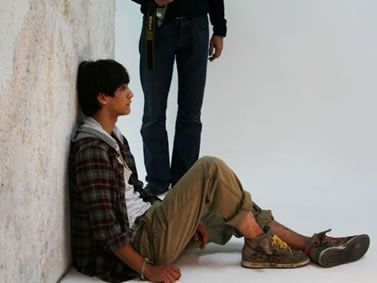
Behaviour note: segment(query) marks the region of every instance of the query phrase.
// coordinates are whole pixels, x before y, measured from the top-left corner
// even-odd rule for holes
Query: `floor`
[[[373,283],[377,282],[377,254],[375,249],[372,245],[369,251],[360,261],[345,265],[327,269],[311,264],[303,268],[284,270],[273,269],[257,270],[247,269],[240,267],[240,250],[242,247],[242,240],[234,238],[225,246],[209,245],[206,250],[194,250],[187,253],[180,257],[176,263],[181,269],[182,273],[182,277],[179,282],[231,282],[237,279],[237,282],[270,283],[296,282],[313,283],[324,282],[334,283],[338,282],[347,283]],[[79,283],[102,282],[101,280],[83,275],[72,269],[60,283]],[[131,282],[139,282],[142,280],[132,280]]]
[[[240,264],[240,252],[242,248],[243,240],[234,237],[224,246],[211,244],[204,250],[191,250],[180,257],[175,264],[181,268],[182,276],[179,282],[203,282],[207,283],[218,282],[231,282],[240,283],[244,282],[261,283],[291,283],[295,281],[301,283],[377,283],[377,250],[373,240],[377,238],[377,226],[373,217],[377,200],[375,193],[360,186],[357,192],[347,190],[340,186],[328,191],[322,191],[319,198],[317,193],[308,191],[296,190],[289,191],[286,187],[283,198],[271,197],[268,192],[254,191],[255,198],[259,204],[263,203],[264,207],[273,208],[273,212],[278,221],[301,233],[308,235],[328,229],[333,228],[328,236],[341,236],[366,233],[370,236],[371,242],[369,250],[363,258],[356,262],[332,268],[325,269],[313,264],[297,269],[265,269],[257,270],[242,268]],[[77,283],[104,282],[98,279],[85,276],[72,269],[63,279],[60,283]],[[128,282],[140,282],[140,280],[134,280]]]

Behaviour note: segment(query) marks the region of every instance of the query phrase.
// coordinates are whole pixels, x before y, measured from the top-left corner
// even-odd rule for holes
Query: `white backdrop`
[[[337,233],[354,232],[366,232],[377,235],[375,225],[370,223],[377,197],[375,190],[377,186],[377,84],[375,79],[377,62],[377,2],[373,0],[313,0],[257,1],[225,0],[228,31],[223,56],[209,65],[205,99],[202,113],[203,129],[201,155],[217,155],[233,167],[246,187],[263,206],[272,207],[281,220],[309,233],[322,228],[333,227]],[[138,43],[142,17],[138,6],[131,1],[117,0],[116,20],[116,58],[127,67],[131,75],[131,87],[135,93],[132,116],[120,119],[119,125],[129,138],[142,179],[145,175],[140,134],[143,100],[138,71]],[[170,95],[168,119],[168,130],[171,137],[174,126],[176,106],[176,81],[174,77]]]

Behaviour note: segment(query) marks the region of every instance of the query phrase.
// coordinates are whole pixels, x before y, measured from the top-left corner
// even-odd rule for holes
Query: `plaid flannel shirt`
[[[91,276],[96,276],[106,281],[113,282],[120,282],[136,277],[137,273],[120,260],[114,253],[118,248],[131,242],[143,221],[143,217],[137,218],[133,226],[129,227],[125,197],[124,166],[117,161],[118,153],[106,143],[95,137],[80,140],[72,143],[71,148],[69,164],[70,193],[71,201],[71,242],[73,262],[74,266],[81,272]],[[140,194],[145,201],[154,202],[156,198],[142,190],[143,184],[138,178],[134,159],[130,151],[127,140],[123,137],[123,143],[118,142],[123,157],[132,172],[129,181]]]

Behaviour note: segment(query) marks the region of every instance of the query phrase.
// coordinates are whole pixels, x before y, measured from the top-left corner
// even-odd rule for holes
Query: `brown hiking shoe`
[[[319,233],[313,235],[311,239],[311,245],[306,253],[310,258],[313,261],[324,267],[331,267],[355,261],[361,258],[368,250],[370,241],[369,236],[365,234],[345,237],[332,237],[326,236],[327,231],[328,232],[332,230],[330,229],[323,232]]]
[[[266,233],[254,239],[245,239],[245,243],[242,252],[242,266],[248,268],[294,268],[306,265],[310,262],[309,258],[301,251],[291,249],[285,242],[276,235],[274,235],[270,229]]]

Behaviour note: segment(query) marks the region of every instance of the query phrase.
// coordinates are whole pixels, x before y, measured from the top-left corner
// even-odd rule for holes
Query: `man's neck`
[[[105,115],[104,113],[98,112],[94,114],[92,116],[102,127],[109,135],[111,135],[114,128],[116,121],[117,123],[117,119],[116,117],[112,117],[109,115]]]

